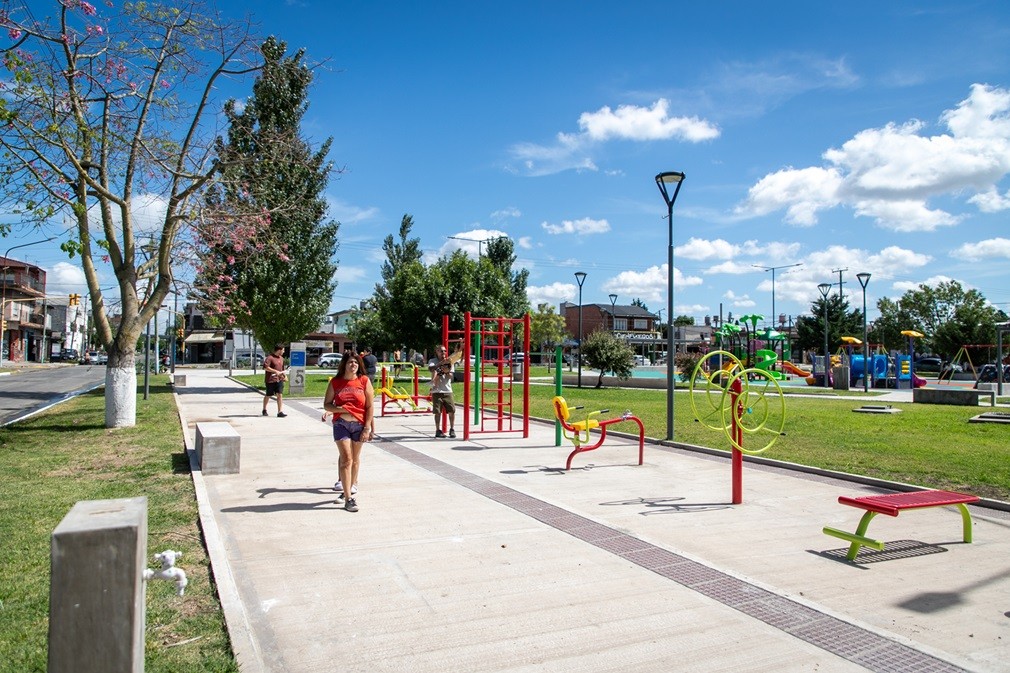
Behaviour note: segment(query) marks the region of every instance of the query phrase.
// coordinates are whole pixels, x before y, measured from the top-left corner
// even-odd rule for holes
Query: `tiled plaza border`
[[[878,673],[954,673],[968,670],[963,668],[755,585],[572,512],[520,492],[391,441],[379,441],[373,446],[565,533],[618,556],[826,651]]]

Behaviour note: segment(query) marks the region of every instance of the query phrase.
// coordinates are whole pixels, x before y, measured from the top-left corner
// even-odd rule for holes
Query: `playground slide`
[[[809,377],[811,373],[798,367],[789,361],[782,361],[782,369],[791,374],[798,376],[805,377]]]
[[[755,353],[755,360],[754,367],[767,372],[770,377],[777,379],[782,379],[786,378],[784,374],[773,369],[777,361],[777,355],[774,351],[766,350],[757,350]]]

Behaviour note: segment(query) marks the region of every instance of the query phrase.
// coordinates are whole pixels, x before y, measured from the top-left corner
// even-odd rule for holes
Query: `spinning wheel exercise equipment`
[[[767,371],[756,368],[746,369],[738,358],[726,351],[713,351],[701,359],[692,375],[690,385],[690,399],[695,419],[710,429],[724,431],[732,447],[733,484],[733,505],[742,503],[742,453],[759,454],[771,447],[784,432],[785,416],[784,394],[776,379]],[[744,446],[744,437],[748,435],[761,441],[763,435],[769,435],[766,443],[758,448]]]

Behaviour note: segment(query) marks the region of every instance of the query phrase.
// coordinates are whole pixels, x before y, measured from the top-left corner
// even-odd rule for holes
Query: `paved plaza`
[[[194,475],[205,536],[238,662],[243,673],[275,672],[680,671],[1009,671],[1010,663],[1010,514],[973,505],[974,543],[961,542],[961,516],[951,507],[874,518],[869,533],[889,543],[883,553],[864,548],[855,564],[844,560],[847,543],[820,532],[825,525],[854,531],[862,511],[837,504],[838,496],[883,493],[882,488],[747,461],[743,472],[743,504],[731,505],[731,470],[728,458],[647,443],[644,466],[637,465],[637,442],[614,436],[599,450],[578,455],[568,473],[563,469],[570,445],[556,446],[553,424],[532,422],[530,435],[481,433],[464,442],[457,412],[458,439],[434,439],[430,415],[384,416],[376,421],[380,440],[364,447],[356,514],[344,511],[333,490],[337,454],[318,399],[285,399],[287,418],[261,417],[261,396],[216,370],[186,370],[187,384],[176,389],[189,449],[199,422],[229,422],[242,437],[239,474]]]

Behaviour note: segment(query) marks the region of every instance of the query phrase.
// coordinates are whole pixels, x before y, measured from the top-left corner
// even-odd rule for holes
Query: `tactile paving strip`
[[[818,647],[878,673],[956,673],[965,669],[762,588],[587,518],[443,462],[422,453],[387,440],[373,445],[393,455],[432,472],[556,529],[616,555]]]

